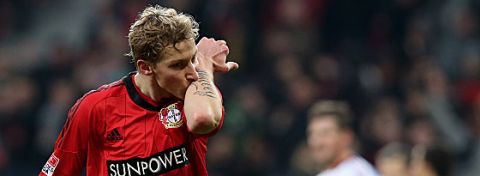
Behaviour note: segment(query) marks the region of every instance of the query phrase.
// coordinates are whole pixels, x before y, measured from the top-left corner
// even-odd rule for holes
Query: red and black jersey
[[[157,104],[153,100],[141,93],[134,83],[134,72],[122,79],[85,94],[69,111],[67,120],[56,142],[54,151],[38,175],[80,175],[84,167],[88,175],[122,176],[127,175],[131,176],[162,175],[208,175],[205,162],[206,148],[208,137],[215,134],[222,126],[224,113],[222,111],[222,117],[219,127],[207,135],[196,135],[188,130],[185,115],[183,111],[183,100],[170,100],[161,104]]]

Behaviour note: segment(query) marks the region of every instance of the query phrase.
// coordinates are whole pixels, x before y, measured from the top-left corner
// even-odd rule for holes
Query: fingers
[[[202,37],[199,41],[198,43],[202,43],[207,41],[209,39],[205,37]]]
[[[224,40],[218,40],[216,41],[222,44],[226,45],[228,43]]]
[[[219,43],[222,45],[227,45],[227,42],[224,40],[216,40],[213,38],[202,37],[199,42],[203,41],[207,41]]]
[[[208,55],[208,54],[205,52],[210,51],[212,52],[210,54],[214,55],[222,53],[228,55],[229,53],[229,47],[227,46],[227,42],[224,40],[216,40],[212,38],[201,37],[203,38],[198,42],[197,47],[202,50]]]
[[[239,68],[239,64],[234,62],[227,62],[226,64],[219,66],[214,70],[218,72],[224,73],[235,70]]]
[[[234,62],[226,62],[225,64],[226,58],[226,57],[229,53],[229,48],[226,41],[224,40],[216,40],[213,38],[202,37],[198,44],[197,45],[199,48],[199,53],[204,53],[207,58],[211,58],[213,63],[215,73],[216,72],[218,72],[225,73],[239,68],[239,64]]]
[[[228,46],[224,45],[221,46],[222,54],[224,52],[227,56],[229,54],[229,50]]]
[[[235,62],[227,62],[226,65],[228,69],[228,71],[232,71],[238,69],[239,68],[239,64]]]
[[[205,46],[212,45],[209,43],[213,43],[211,42],[215,40],[209,38],[203,37],[198,41],[197,46],[197,47],[201,46]]]

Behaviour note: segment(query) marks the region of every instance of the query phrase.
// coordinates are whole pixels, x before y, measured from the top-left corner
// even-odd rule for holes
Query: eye
[[[169,66],[171,68],[178,69],[182,69],[186,67],[188,63],[186,62],[178,62],[176,63],[175,63]]]
[[[191,63],[196,63],[197,57],[196,59],[196,55],[194,55],[191,59]]]

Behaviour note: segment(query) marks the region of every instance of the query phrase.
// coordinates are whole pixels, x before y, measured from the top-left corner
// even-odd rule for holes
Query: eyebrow
[[[186,58],[177,59],[169,61],[167,62],[171,63],[174,63],[183,62],[187,60],[189,61],[195,58],[197,54],[198,50],[197,49],[191,58],[184,59]]]

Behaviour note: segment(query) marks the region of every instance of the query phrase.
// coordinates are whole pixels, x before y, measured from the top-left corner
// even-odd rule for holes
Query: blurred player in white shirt
[[[354,140],[354,135],[351,126],[351,115],[349,106],[346,103],[338,101],[321,101],[312,106],[309,112],[309,121],[307,129],[307,141],[314,160],[319,167],[321,171],[317,176],[375,176],[379,175],[370,163],[355,153],[352,147]]]

